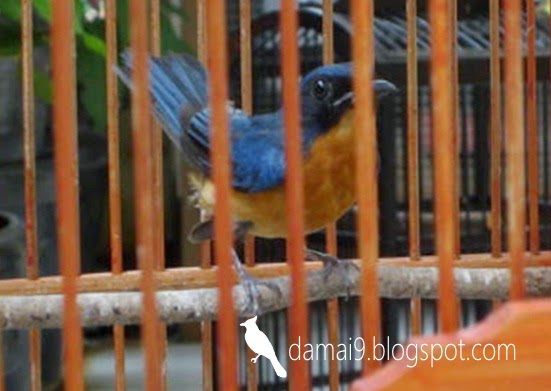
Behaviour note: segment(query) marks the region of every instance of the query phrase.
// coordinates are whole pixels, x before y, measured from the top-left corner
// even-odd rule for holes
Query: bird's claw
[[[246,313],[254,314],[255,315],[259,313],[260,306],[259,301],[261,296],[260,293],[259,286],[264,286],[271,290],[279,296],[281,296],[282,293],[278,285],[270,281],[255,278],[250,275],[247,271],[243,269],[239,273],[240,281],[242,285],[245,292],[246,299],[246,303],[245,308]]]
[[[268,280],[258,279],[250,275],[241,262],[234,250],[232,253],[234,266],[238,274],[240,282],[245,292],[246,299],[245,312],[248,314],[258,315],[260,307],[259,304],[260,295],[259,286],[262,285],[276,293],[279,298],[282,294],[281,290],[278,285],[273,282]]]
[[[350,277],[349,270],[352,269],[359,271],[359,267],[351,260],[343,260],[331,255],[313,250],[307,249],[307,260],[318,261],[323,262],[324,266],[322,270],[322,275],[325,282],[327,282],[330,276],[334,273],[339,273],[346,289],[346,299],[349,299],[351,295],[351,291],[354,286],[354,283]]]

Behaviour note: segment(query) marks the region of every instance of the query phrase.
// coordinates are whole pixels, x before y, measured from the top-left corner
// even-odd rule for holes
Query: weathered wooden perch
[[[5,329],[22,328],[43,328],[60,327],[62,319],[62,295],[43,295],[41,296],[10,296],[0,297],[0,327]],[[136,324],[140,322],[141,300],[141,292],[122,292],[120,293],[91,293],[79,294],[78,301],[83,326],[93,326],[118,324]],[[218,311],[218,297],[216,288],[157,292],[157,300],[160,317],[167,323],[195,322],[215,319]],[[437,294],[438,276],[438,269],[430,267],[397,267],[379,266],[379,296],[389,298],[409,298],[414,297],[435,298]],[[500,300],[508,297],[510,274],[508,269],[456,268],[454,274],[458,298]],[[335,273],[325,280],[320,270],[308,273],[308,301],[322,300],[346,295],[346,288],[342,282],[342,277]],[[289,305],[290,290],[289,277],[280,277],[272,280],[281,288],[281,296],[266,288],[261,286],[260,312],[265,313],[285,308]],[[527,293],[531,296],[551,296],[551,267],[526,268]],[[246,302],[243,290],[238,285],[234,290],[234,297],[239,317],[251,315],[245,313]],[[349,267],[349,275],[354,284],[353,295],[358,293],[359,272]]]

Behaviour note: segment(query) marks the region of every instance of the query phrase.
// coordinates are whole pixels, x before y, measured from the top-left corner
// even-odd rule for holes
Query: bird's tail
[[[275,355],[275,353],[270,359],[270,360],[275,371],[278,376],[282,378],[286,378],[287,377],[287,373],[283,366],[280,363]]]
[[[207,106],[208,99],[207,92],[207,74],[201,63],[187,54],[171,54],[160,58],[150,57],[150,90],[154,105],[154,113],[169,137],[180,149],[182,133],[193,115]],[[122,64],[114,70],[128,87],[132,89],[132,57],[130,51],[125,51],[122,55]]]

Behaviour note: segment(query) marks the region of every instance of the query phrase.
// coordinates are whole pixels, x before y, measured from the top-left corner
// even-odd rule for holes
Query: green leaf
[[[173,22],[173,17],[181,17],[181,11],[177,13],[175,12],[171,12],[167,7],[161,7],[161,21],[162,51],[163,53],[170,52],[177,52],[188,51],[188,47],[176,33]]]
[[[3,46],[0,46],[0,56],[5,57],[14,56],[18,56],[20,52],[20,45],[18,44],[10,44],[12,43]]]
[[[50,23],[52,19],[51,5],[52,1],[50,0],[34,0],[33,3],[35,11],[46,21]]]
[[[21,46],[20,36],[18,32],[15,28],[11,29],[2,30],[2,38],[0,48],[0,56],[12,56],[19,55]]]
[[[106,84],[105,62],[103,57],[92,51],[82,44],[77,49],[77,75],[79,91],[79,102],[93,121],[95,130],[104,131],[106,124]]]
[[[0,16],[2,16],[13,21],[18,21],[20,17],[21,11],[20,0],[2,0],[0,3]]]
[[[105,57],[106,51],[106,46],[104,41],[96,36],[92,34],[83,31],[79,36],[83,43],[90,51],[95,53],[100,56]]]
[[[121,49],[129,46],[130,42],[129,23],[129,15],[128,0],[117,0],[117,17],[118,23],[117,25],[119,42],[119,46]]]
[[[43,72],[39,71],[34,71],[34,85],[35,95],[42,100],[47,103],[52,103],[52,81],[49,75]]]

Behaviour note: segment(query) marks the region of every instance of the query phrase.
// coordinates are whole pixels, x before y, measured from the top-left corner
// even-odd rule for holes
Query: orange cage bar
[[[508,246],[512,261],[511,266],[511,299],[521,299],[525,295],[524,270],[526,240],[524,235],[526,218],[525,203],[526,199],[525,180],[524,107],[522,61],[522,8],[520,2],[507,0],[503,2],[505,38],[504,46],[505,58],[504,82],[505,108],[504,118],[506,141],[506,174]]]
[[[214,254],[217,261],[218,271],[219,303],[220,313],[217,328],[219,340],[218,362],[220,366],[218,380],[221,387],[230,390],[237,390],[238,382],[237,378],[238,368],[237,363],[236,318],[234,311],[232,296],[232,282],[228,277],[232,272],[232,256],[231,252],[232,242],[232,226],[229,201],[230,197],[230,156],[228,122],[228,115],[226,109],[226,103],[228,98],[227,81],[227,55],[225,50],[226,40],[225,3],[213,0],[207,0],[207,32],[208,40],[207,44],[209,56],[207,62],[210,73],[210,90],[212,109],[211,131],[213,178],[216,191],[214,237]]]
[[[502,145],[502,121],[501,98],[501,74],[500,51],[500,25],[499,0],[490,0],[490,38],[491,44],[490,67],[491,100],[490,137],[491,169],[491,243],[492,255],[496,257],[501,256],[502,248],[502,232],[501,225],[502,221],[501,188],[501,183],[502,161],[501,157]]]
[[[441,331],[450,332],[458,327],[458,311],[454,285],[453,270],[453,260],[456,256],[457,227],[454,220],[457,200],[455,192],[449,189],[456,189],[456,182],[457,162],[455,150],[456,126],[453,104],[455,100],[449,81],[453,79],[453,55],[451,47],[450,29],[448,25],[450,14],[449,2],[445,0],[431,0],[430,5],[431,37],[432,43],[431,76],[432,100],[439,103],[433,107],[433,123],[435,192],[435,212],[437,237],[436,241],[440,267],[439,302],[443,304],[439,307]]]
[[[299,94],[296,86],[299,79],[299,58],[297,38],[298,22],[295,2],[291,0],[283,0],[281,4],[281,33],[282,51],[282,85],[283,105],[287,108],[284,112],[286,171],[286,194],[288,235],[287,248],[287,257],[290,268],[291,282],[291,303],[289,309],[288,323],[289,341],[308,341],[308,329],[307,308],[305,298],[306,292],[304,270],[305,247],[303,214],[304,206],[302,159],[302,134],[300,124],[301,119]],[[300,360],[291,362],[290,375],[290,389],[310,389],[310,378],[308,365],[305,361]]]
[[[34,118],[35,114],[34,107],[34,94],[33,75],[34,71],[33,56],[33,36],[32,1],[22,1],[22,25],[21,30],[22,52],[22,74],[24,133],[25,199],[25,228],[27,263],[27,278],[34,280],[39,277],[39,262],[37,228],[36,193],[36,167],[35,134]],[[33,391],[41,389],[41,332],[36,329],[31,329],[29,335],[29,349],[31,368],[31,387]]]
[[[132,20],[131,27],[131,47],[133,51],[134,74],[133,72],[134,88],[132,95],[132,117],[134,160],[135,194],[137,245],[137,254],[138,262],[142,270],[141,288],[143,293],[142,338],[145,352],[146,384],[146,390],[160,390],[162,382],[162,377],[160,360],[159,331],[160,327],[155,299],[155,282],[153,278],[153,273],[155,269],[156,241],[152,228],[155,222],[153,196],[153,188],[154,166],[151,154],[152,148],[152,134],[150,124],[150,96],[148,91],[149,77],[148,54],[148,8],[146,2],[131,2],[130,12]]]
[[[108,0],[106,4],[106,29],[105,33],[107,46],[106,64],[107,86],[107,119],[109,175],[109,222],[111,270],[115,275],[123,272],[122,245],[122,216],[120,174],[120,161],[119,152],[120,148],[119,133],[119,102],[116,76],[112,70],[117,62],[117,9],[115,0]],[[123,325],[113,325],[115,359],[115,390],[121,391],[126,389],[125,372],[125,331]]]
[[[78,178],[76,100],[76,82],[74,54],[75,47],[74,28],[74,3],[70,1],[52,3],[53,20],[52,24],[53,106],[56,188],[58,211],[57,221],[59,253],[60,262],[63,278],[64,307],[63,326],[65,367],[67,388],[73,390],[83,390],[83,343],[76,297],[77,293],[76,280],[80,272],[80,257],[78,199]]]
[[[377,146],[375,122],[375,103],[372,89],[364,87],[371,85],[373,79],[374,55],[374,43],[373,30],[374,8],[373,3],[360,0],[354,0],[352,4],[352,23],[354,27],[354,37],[365,37],[365,39],[352,39],[352,55],[354,63],[354,92],[357,106],[365,109],[355,111],[354,124],[355,128],[356,158],[356,186],[358,210],[358,238],[359,256],[361,260],[361,301],[362,335],[365,339],[368,352],[380,340],[380,304],[378,294],[377,276],[378,242],[379,237],[377,216],[373,211],[377,209],[378,198],[377,189]],[[366,360],[364,364],[364,373],[377,368],[381,363],[376,360]]]

